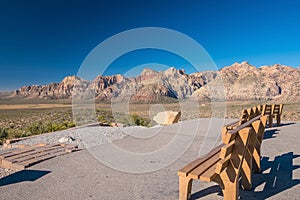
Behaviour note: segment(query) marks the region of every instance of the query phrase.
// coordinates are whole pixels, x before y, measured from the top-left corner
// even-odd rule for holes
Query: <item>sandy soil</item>
[[[47,108],[59,108],[66,107],[70,107],[73,105],[59,104],[18,104],[14,105],[6,104],[0,104],[0,110],[15,109],[30,109]]]
[[[165,127],[156,127],[149,129],[135,129],[127,130],[127,135],[132,135],[110,143],[103,143],[99,145],[90,146],[85,150],[48,160],[21,171],[0,179],[0,199],[113,199],[178,199],[178,183],[177,170],[196,158],[204,142],[206,147],[204,151],[209,150],[208,145],[216,145],[220,140],[216,133],[224,121],[210,125],[210,119],[200,119],[187,121],[178,124]],[[300,195],[300,131],[300,123],[284,122],[281,126],[266,129],[262,150],[262,174],[254,174],[253,191],[241,191],[240,195],[242,199],[298,199]],[[214,183],[193,182],[192,199],[223,199],[220,189]],[[126,152],[134,152],[138,155],[146,156],[137,162],[127,162]],[[111,143],[124,150],[124,155],[117,156],[110,150]],[[182,153],[181,144],[187,142],[192,137],[192,145]],[[169,154],[161,150],[175,141],[175,147],[171,146],[174,150]],[[149,157],[142,153],[160,151],[161,157]],[[128,173],[123,169],[140,171],[144,169],[151,172],[137,173]],[[105,156],[109,157],[115,162],[103,164]],[[175,161],[170,163],[164,162],[175,155]],[[116,164],[114,169],[108,166]],[[120,167],[123,171],[115,170]]]

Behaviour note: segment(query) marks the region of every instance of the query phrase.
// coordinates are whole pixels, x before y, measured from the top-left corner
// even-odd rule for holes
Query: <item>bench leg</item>
[[[190,199],[191,195],[192,184],[192,180],[191,178],[179,176],[179,200],[186,200]]]
[[[271,115],[269,115],[268,123],[269,127],[272,127],[273,125],[273,116]]]
[[[280,126],[281,122],[281,115],[276,115],[277,126]]]
[[[249,151],[246,151],[242,165],[241,173],[242,179],[242,188],[246,190],[251,190],[252,186],[252,161],[253,163],[252,154],[251,155]]]
[[[235,182],[227,181],[229,182],[225,181],[224,184],[224,188],[222,188],[222,189],[224,200],[238,200],[239,194],[239,185],[237,180],[233,181]]]
[[[222,176],[216,176],[213,181],[217,183],[220,187],[222,190],[223,195],[224,199],[225,200],[238,200],[239,194],[239,183],[237,179],[235,179],[232,181],[228,180],[229,177],[226,174],[225,177],[221,175]]]
[[[252,171],[256,173],[260,173],[261,171],[261,160],[260,145],[257,143],[255,143],[253,155],[252,164]]]

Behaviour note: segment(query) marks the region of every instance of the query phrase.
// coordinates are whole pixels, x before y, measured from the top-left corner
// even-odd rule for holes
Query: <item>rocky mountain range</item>
[[[168,99],[183,99],[192,98],[198,100],[265,100],[296,101],[300,101],[300,69],[277,64],[272,66],[262,66],[258,68],[246,62],[241,62],[225,67],[217,71],[208,71],[186,74],[184,70],[179,70],[172,67],[164,71],[157,72],[151,69],[144,69],[139,76],[132,78],[128,78],[121,75],[105,76],[98,75],[93,81],[82,80],[84,79],[74,76],[65,77],[60,83],[53,83],[46,85],[40,85],[24,86],[14,92],[13,96],[19,96],[27,98],[60,99],[69,98],[80,95],[93,94],[97,100],[110,100],[113,98],[121,98],[141,102],[156,101]]]

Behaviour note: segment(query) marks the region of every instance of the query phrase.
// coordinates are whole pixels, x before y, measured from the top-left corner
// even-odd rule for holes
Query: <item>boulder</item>
[[[168,125],[173,124],[178,122],[181,115],[181,112],[167,111],[163,112],[161,112],[157,113],[157,115],[153,117],[153,120],[159,124],[162,125]]]

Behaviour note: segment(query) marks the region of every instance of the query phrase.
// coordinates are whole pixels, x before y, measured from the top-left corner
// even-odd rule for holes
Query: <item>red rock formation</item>
[[[257,68],[246,62],[235,63],[218,71],[212,71],[198,72],[191,74],[186,74],[184,70],[178,70],[172,67],[164,71],[158,72],[151,69],[144,69],[139,76],[129,79],[121,75],[107,76],[98,76],[91,82],[87,81],[75,76],[65,77],[61,83],[52,83],[48,85],[35,85],[22,87],[14,92],[15,96],[46,98],[58,99],[63,98],[69,98],[73,95],[95,94],[94,96],[98,99],[108,100],[112,98],[125,98],[140,102],[147,101],[155,101],[165,97],[177,99],[185,99],[191,97],[205,100],[214,99],[237,100],[279,99],[286,100],[299,101],[300,92],[300,69],[281,65],[265,66]]]

